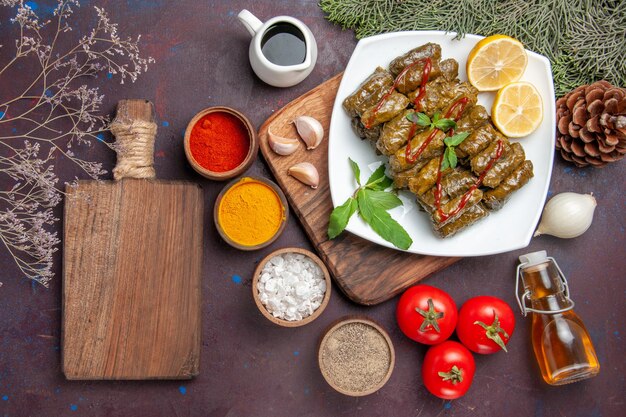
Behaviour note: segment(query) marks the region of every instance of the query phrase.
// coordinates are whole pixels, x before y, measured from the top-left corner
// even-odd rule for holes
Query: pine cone
[[[556,147],[565,160],[573,162],[576,166],[581,167],[589,165],[600,167],[623,158],[626,153],[626,89],[615,87],[606,81],[599,81],[589,85],[584,85],[577,88],[556,101],[557,133]]]

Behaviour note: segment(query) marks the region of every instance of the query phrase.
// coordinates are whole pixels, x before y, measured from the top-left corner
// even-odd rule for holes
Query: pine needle
[[[440,30],[458,33],[459,38],[469,33],[487,36],[495,34],[506,34],[520,40],[529,49],[546,56],[551,60],[557,98],[578,86],[604,79],[617,86],[626,87],[626,10],[622,0],[499,0],[320,0],[320,6],[327,14],[328,20],[347,29],[355,29],[357,39],[382,33],[405,30]]]

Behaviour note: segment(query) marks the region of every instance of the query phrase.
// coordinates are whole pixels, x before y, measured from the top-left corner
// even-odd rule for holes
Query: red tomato
[[[515,320],[514,313],[510,306],[504,301],[498,298],[490,296],[480,296],[469,299],[462,307],[459,312],[458,323],[456,331],[461,342],[468,348],[474,352],[482,354],[489,354],[497,352],[501,350],[507,351],[506,346],[515,328]]]
[[[443,342],[450,337],[456,325],[458,315],[456,305],[451,297],[444,291],[428,285],[417,285],[407,289],[400,298],[396,310],[396,316],[399,327],[406,336],[420,343],[431,345]]]
[[[471,385],[475,371],[475,364],[474,359],[470,351],[460,343],[453,341],[446,341],[430,348],[425,356],[422,368],[422,377],[425,385],[429,392],[438,397],[444,399],[455,399],[461,397],[467,392]]]

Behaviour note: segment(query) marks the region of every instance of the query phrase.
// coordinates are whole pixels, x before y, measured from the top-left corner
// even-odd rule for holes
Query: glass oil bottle
[[[566,279],[555,260],[547,255],[546,250],[519,256],[520,264],[517,269],[516,292],[517,299],[524,316],[530,311],[534,313],[532,319],[532,344],[544,380],[551,385],[563,385],[595,376],[599,373],[600,367],[591,339],[582,321],[573,309],[574,303],[569,297],[569,289]]]

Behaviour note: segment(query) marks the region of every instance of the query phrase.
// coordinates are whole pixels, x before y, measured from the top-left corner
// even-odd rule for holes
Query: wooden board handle
[[[110,127],[111,132],[116,136],[116,143],[115,148],[118,155],[117,164],[113,171],[115,181],[124,178],[144,178],[151,179],[156,177],[154,166],[154,145],[157,129],[155,121],[155,113],[153,104],[149,100],[137,99],[127,99],[118,101],[116,116]]]

